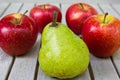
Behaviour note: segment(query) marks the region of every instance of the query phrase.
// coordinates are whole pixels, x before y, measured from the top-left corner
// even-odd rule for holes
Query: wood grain
[[[58,80],[60,79],[50,77],[44,74],[38,66],[40,65],[37,65],[38,61],[38,55],[40,47],[41,34],[39,34],[36,42],[33,48],[27,53],[25,55],[13,58],[14,57],[7,55],[0,47],[0,80]],[[90,66],[83,74],[76,77],[72,79],[66,79],[69,80],[120,80],[120,48],[116,53],[116,54],[109,58],[98,58],[92,55],[91,54]],[[36,3],[37,2],[27,3],[8,3],[9,2],[0,3],[0,18],[1,18],[6,15],[10,13],[15,13],[19,12],[20,13],[24,13],[26,9],[27,10],[31,11],[30,10],[35,4],[48,3],[48,2],[44,1],[46,2],[42,2]],[[120,5],[118,4],[106,4],[98,3],[100,4],[90,2],[89,4],[90,4],[95,8],[96,8],[99,14],[106,12],[107,12],[112,15],[118,17],[120,20]],[[51,3],[61,8],[62,15],[62,23],[66,24],[65,15],[66,15],[66,11],[68,8],[72,3],[65,1],[65,3],[64,4],[58,3]],[[26,14],[29,15],[29,12]]]

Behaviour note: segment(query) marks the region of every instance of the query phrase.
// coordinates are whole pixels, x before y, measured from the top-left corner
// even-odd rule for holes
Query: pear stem
[[[27,9],[23,14],[21,18],[20,19],[20,23],[19,21],[20,25],[24,16],[28,11]]]
[[[84,4],[80,3],[81,8],[84,9],[83,5]]]
[[[109,13],[105,13],[104,19],[103,22],[104,24],[106,22],[106,18],[108,14]]]
[[[56,26],[57,25],[56,20],[57,22],[58,11],[54,11],[53,17],[52,26]]]

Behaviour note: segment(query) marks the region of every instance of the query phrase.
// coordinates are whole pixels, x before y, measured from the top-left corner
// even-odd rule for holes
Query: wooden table
[[[5,52],[0,49],[0,80],[57,80],[57,79],[47,76],[43,73],[41,71],[39,67],[38,61],[37,61],[40,45],[40,41],[41,35],[39,34],[36,42],[34,46],[31,51],[22,56],[17,57],[13,57],[5,54]],[[88,68],[83,74],[78,76],[78,77],[71,79],[68,80],[120,80],[120,49],[116,54],[109,58],[103,59],[95,57],[91,55],[91,57],[90,64]],[[41,4],[39,3],[17,3],[11,3],[4,2],[0,3],[0,18],[1,18],[5,15],[9,13],[22,13],[26,10],[30,10],[34,5]],[[120,20],[120,5],[118,4],[91,4],[90,2],[91,5],[97,9],[99,13],[110,12],[108,13],[119,18]],[[61,4],[55,3],[53,4],[59,7],[60,7],[63,15],[62,20],[62,22],[66,24],[65,17],[66,9],[71,5],[69,4]],[[26,14],[29,15],[29,13]]]

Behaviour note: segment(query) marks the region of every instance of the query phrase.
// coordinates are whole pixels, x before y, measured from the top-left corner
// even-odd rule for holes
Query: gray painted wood
[[[116,67],[120,77],[120,49],[113,55],[112,59],[113,57],[113,61]]]
[[[38,69],[38,75],[37,80],[58,80],[55,78],[51,78],[53,77],[48,76],[41,71],[40,66]]]
[[[14,65],[13,66],[10,74],[8,80],[34,80],[35,72],[37,64],[37,59],[39,51],[40,43],[40,35],[39,35],[36,42],[34,46],[29,52],[22,56],[16,57],[15,62],[14,60]],[[23,12],[27,9],[32,9],[30,8],[34,6],[34,4],[27,4],[23,5],[23,6],[20,11],[21,14]]]
[[[66,19],[66,15],[67,9],[73,4],[63,4],[65,5],[61,4],[62,17],[62,23],[66,24],[67,25]]]
[[[80,2],[93,3],[100,3],[104,4],[109,3],[120,3],[120,0],[108,0],[110,1],[106,0],[91,0],[93,1],[89,0],[0,0],[0,2],[24,2],[25,3],[32,2],[36,3],[41,2],[54,3],[71,3]]]
[[[115,54],[114,56],[113,54],[113,58],[112,56],[113,60],[114,64],[115,64],[117,69],[119,73],[119,77],[120,75],[120,48]],[[119,14],[120,16],[120,5],[114,4],[112,5],[113,7]]]
[[[13,57],[6,54],[5,53],[5,52],[0,49],[0,80],[6,80],[7,77],[8,79],[9,80],[35,80],[37,75],[37,80],[59,80],[55,78],[52,78],[46,75],[42,72],[40,68],[38,68],[38,73],[36,72],[37,64],[37,59],[40,45],[40,41],[41,35],[39,35],[37,40],[34,46],[31,51],[30,51],[26,54],[22,56],[16,57],[14,63],[13,62]],[[120,79],[116,71],[117,69],[120,76],[120,50],[118,51],[117,51],[115,55],[114,54],[112,58],[113,60],[113,64],[110,58],[102,59],[104,58],[98,58],[92,55],[91,54],[91,59],[90,63],[93,74],[93,75],[95,80],[120,80]],[[30,11],[30,10],[34,5],[34,3],[23,3],[25,4],[19,3],[11,3],[8,8],[8,3],[5,3],[1,4],[0,2],[0,13],[1,17],[9,13],[15,13],[17,12],[24,13],[26,9]],[[109,5],[108,4],[104,5],[100,4],[100,9],[97,4],[91,4],[92,6],[96,8],[99,13],[102,13],[107,11],[111,14],[117,17],[119,17],[119,16],[116,12],[120,13],[119,8],[120,10],[120,5],[115,5],[114,3],[113,8]],[[90,78],[90,74],[88,68],[83,74],[78,76],[78,77],[71,79],[68,80],[91,80]],[[66,9],[72,4],[70,3],[68,4],[61,4],[61,10],[63,15],[62,19],[63,17],[62,23],[66,24],[65,16],[66,12]],[[58,4],[54,4],[58,6],[60,5]],[[26,14],[29,15],[29,12]],[[2,15],[3,13],[4,11],[4,15]],[[115,10],[113,9],[114,7],[115,9]],[[102,8],[103,12],[101,10]],[[66,0],[65,2],[67,3]],[[10,70],[10,74],[9,72]],[[4,7],[1,7],[2,6]]]
[[[120,4],[112,4],[113,9],[119,13],[120,16]]]
[[[91,55],[91,65],[95,80],[120,80],[117,74],[117,72],[116,72],[114,67],[110,59],[111,58],[98,58]]]
[[[5,80],[7,78],[7,74],[8,75],[12,64],[13,58],[13,57],[8,55],[3,51],[0,49],[0,80]],[[18,12],[19,9],[21,5],[20,3],[14,4],[14,3],[10,5],[8,9],[3,13],[5,14],[1,16],[3,16],[7,15],[9,13]],[[4,4],[3,8],[3,10],[5,6]],[[1,6],[1,5],[0,4],[0,6]]]
[[[98,14],[102,14],[103,13],[99,7],[98,4],[90,4],[91,6],[97,10]]]
[[[9,7],[1,17],[1,18],[6,15],[11,13],[15,13],[19,11],[19,10],[22,5],[22,3],[11,3]]]
[[[114,16],[120,19],[120,16],[114,11],[116,10],[113,10],[111,6],[108,4],[102,5],[104,4],[99,4],[100,8],[102,9],[104,13],[108,12],[110,16],[111,15]]]
[[[0,47],[0,80],[5,80],[6,79],[12,64],[13,58],[5,53]]]
[[[31,10],[34,6],[36,4],[32,3],[24,3],[21,10],[20,9],[20,13],[24,13],[27,9],[29,11],[25,14],[29,16],[30,9]]]
[[[80,75],[78,75],[77,77],[70,79],[66,79],[69,80],[92,80],[90,78],[90,74],[88,68],[85,72]]]
[[[9,3],[1,3],[0,8],[0,16],[1,16],[9,5]]]

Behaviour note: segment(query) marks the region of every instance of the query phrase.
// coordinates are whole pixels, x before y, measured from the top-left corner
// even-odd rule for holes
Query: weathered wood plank
[[[9,5],[9,3],[1,3],[0,6],[0,18],[2,15]]]
[[[95,80],[119,80],[119,78],[112,63],[111,59],[109,58],[103,59],[105,58],[98,58],[92,55],[91,56],[91,62],[90,60],[92,71],[93,71],[93,75]],[[99,11],[97,12],[101,13],[105,12],[104,9],[105,8],[102,8],[100,9],[99,7],[94,7]],[[100,10],[102,9],[103,10],[102,11]],[[106,7],[108,8],[107,5]]]
[[[111,5],[115,11],[116,10],[119,14],[117,15],[120,15],[120,4],[111,4]]]
[[[103,13],[99,7],[98,4],[90,4],[91,6],[97,10],[98,14],[102,14]]]
[[[35,75],[35,71],[37,62],[37,57],[39,49],[40,40],[40,36],[39,35],[35,45],[34,46],[32,50],[25,55],[21,56],[16,58],[9,76],[8,79],[9,80],[34,80]],[[94,75],[93,75],[95,80],[120,80],[118,76],[116,71],[115,70],[114,66],[110,58],[104,59],[98,58],[91,55],[91,59],[90,64]],[[5,52],[0,49],[0,80],[6,80],[6,76],[7,77],[12,64],[13,59],[14,58],[10,56],[5,54]],[[26,9],[30,11],[31,7],[35,4],[33,3],[26,3],[22,5],[21,3],[12,3],[6,11],[5,12],[3,11],[7,8],[8,4],[4,3],[7,5],[3,5],[5,7],[0,7],[0,8],[0,16],[4,17],[3,16],[9,13],[18,12],[21,7],[20,13],[24,13],[24,12]],[[120,16],[114,11],[116,10],[111,9],[111,6],[109,5],[104,5],[100,4],[100,8],[104,11],[102,12],[110,12],[108,13],[117,17],[120,18]],[[113,61],[120,75],[120,50],[116,53],[118,54],[113,55]],[[39,69],[38,70],[38,75],[37,80],[58,80],[58,79],[47,76]],[[91,80],[90,77],[90,75],[88,69],[85,73],[75,78],[71,79],[72,80]],[[66,4],[61,4],[61,9],[63,16],[62,22],[65,24],[66,24],[65,16],[66,10],[70,5]],[[120,14],[119,8],[120,10],[120,6],[118,5],[113,5],[113,6]],[[92,5],[96,8],[97,8],[98,12],[101,13],[102,13],[98,6],[95,4]],[[4,12],[4,15],[2,16],[3,13],[1,12]],[[29,12],[26,14],[29,15]],[[0,5],[1,6],[2,4]]]
[[[5,80],[6,79],[8,74],[9,74],[9,70],[11,67],[13,59],[12,57],[8,55],[0,48],[0,80]]]
[[[66,24],[67,25],[66,19],[66,15],[67,9],[72,5],[70,4],[61,4],[62,17],[62,23]]]
[[[40,66],[38,69],[38,75],[37,80],[58,80],[55,78],[53,78],[46,75],[41,71]]]
[[[9,7],[1,17],[5,16],[6,15],[11,13],[15,13],[19,11],[19,9],[22,5],[22,3],[11,3],[11,5]]]
[[[29,11],[25,14],[29,16],[29,13],[32,8],[35,4],[33,3],[24,3],[21,10],[20,9],[20,13],[24,13],[27,9]]]
[[[12,56],[7,55],[4,51],[1,50],[0,48],[0,80],[5,80],[7,77],[9,73],[9,70],[10,70],[12,64],[13,58]],[[4,16],[9,13],[18,12],[18,11],[21,5],[22,5],[21,3],[14,4],[14,3],[9,6],[9,8],[4,13],[2,16]],[[3,9],[6,8],[4,4],[4,7],[2,7]],[[1,6],[1,5],[0,5]],[[1,8],[1,7],[0,7]]]
[[[112,58],[116,68],[117,68],[117,70],[120,77],[120,48],[115,54],[115,56],[114,54]]]
[[[113,55],[112,59],[113,57],[113,62],[114,62],[116,67],[120,77],[120,49],[114,54],[116,55]],[[116,4],[112,4],[112,6],[119,14],[120,17],[120,5]]]
[[[104,13],[108,12],[110,16],[111,15],[114,16],[120,19],[120,16],[114,11],[116,10],[113,10],[111,6],[109,5],[111,4],[99,4],[100,8],[102,9]]]
[[[50,2],[55,3],[71,3],[80,2],[93,3],[100,3],[104,4],[109,3],[119,3],[119,0],[108,0],[110,1],[106,0],[24,0],[26,1],[22,0],[0,0],[0,2],[26,2],[24,3],[33,2],[38,2],[36,3],[40,2],[43,2],[52,3]]]
[[[105,58],[107,59],[103,58],[98,58],[91,55],[91,65],[94,76],[94,79],[97,80],[120,80],[118,76],[112,63],[110,60],[110,58]]]
[[[91,80],[90,77],[89,70],[87,69],[83,74],[79,75],[77,77],[70,79],[66,79],[69,80]]]
[[[34,46],[29,52],[22,56],[16,57],[15,62],[14,60],[14,64],[10,73],[8,80],[34,80],[35,74],[37,64],[37,60],[40,44],[40,35],[39,35],[36,42]],[[20,11],[20,13],[27,9],[29,9],[35,5],[33,4],[28,4],[27,6],[27,2],[26,4],[24,4]]]

